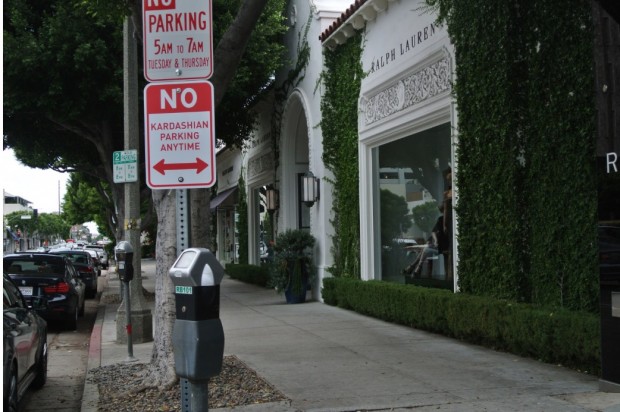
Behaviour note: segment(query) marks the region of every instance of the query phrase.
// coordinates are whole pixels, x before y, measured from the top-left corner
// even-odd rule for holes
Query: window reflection
[[[257,221],[259,226],[257,232],[257,238],[253,246],[257,248],[257,252],[260,262],[266,263],[271,260],[273,254],[272,249],[275,228],[274,211],[269,211],[267,207],[267,190],[270,186],[262,186],[256,190],[256,197],[259,201],[258,213],[258,217]]]
[[[379,146],[375,155],[378,160],[377,181],[378,187],[375,193],[379,200],[380,218],[379,222],[380,243],[381,279],[394,282],[433,285],[441,287],[451,284],[452,218],[450,124],[445,124],[417,134]]]
[[[298,226],[299,229],[310,229],[310,210],[311,206],[306,205],[302,200],[302,191],[303,185],[302,180],[305,173],[297,173],[297,185],[298,213],[298,219],[299,217]]]

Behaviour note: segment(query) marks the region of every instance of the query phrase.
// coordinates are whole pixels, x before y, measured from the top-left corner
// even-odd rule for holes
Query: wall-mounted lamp
[[[270,214],[274,212],[278,209],[279,205],[279,191],[273,188],[268,188],[266,191],[266,204],[267,210]]]
[[[309,170],[302,178],[302,201],[309,207],[313,206],[313,204],[319,200],[319,179],[314,176]]]

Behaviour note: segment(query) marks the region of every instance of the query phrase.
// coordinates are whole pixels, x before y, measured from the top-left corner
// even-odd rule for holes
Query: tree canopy
[[[57,239],[63,239],[69,235],[71,225],[61,216],[55,213],[40,213],[36,219],[31,211],[15,211],[4,216],[5,225],[5,230],[10,228],[14,233],[18,227],[22,233],[26,233],[28,237],[32,237],[36,235],[43,241],[51,242]],[[29,216],[29,219],[23,219],[23,216]]]
[[[97,185],[92,182],[93,177],[77,172],[71,174],[67,184],[67,189],[63,201],[63,214],[69,223],[76,224],[93,221],[97,224],[99,233],[109,237],[114,237],[114,234],[109,232],[109,225],[105,219],[107,215],[107,208],[111,206],[111,202],[103,203],[101,200],[101,194],[96,190]],[[103,183],[104,187],[108,185]],[[108,191],[106,187],[104,191]]]
[[[79,172],[83,181],[95,189],[106,212],[101,221],[105,222],[109,233],[116,233],[120,217],[115,215],[117,210],[122,211],[124,195],[121,185],[112,183],[112,152],[124,149],[123,120],[123,58],[122,19],[134,9],[139,14],[141,2],[118,0],[103,3],[78,0],[52,0],[44,2],[8,0],[4,2],[3,56],[4,60],[4,115],[3,146],[13,148],[18,159],[27,166],[64,172]],[[273,74],[280,64],[282,46],[278,40],[285,29],[283,14],[285,0],[267,0],[245,3],[240,0],[213,0],[213,31],[215,50],[215,73],[212,79],[218,95],[222,96],[215,112],[217,138],[225,145],[240,146],[248,136],[254,122],[249,106],[269,85]],[[227,56],[243,54],[244,47],[230,47],[230,37],[224,36],[243,6],[251,13],[261,13],[255,29],[245,44],[245,53],[239,62]],[[144,183],[141,198],[150,200],[149,192]],[[143,174],[144,155],[140,155],[142,163],[139,167]],[[146,225],[154,219],[141,219]],[[146,84],[140,72],[141,83]],[[135,23],[142,20],[134,16]],[[102,213],[94,210],[88,213]]]
[[[69,196],[66,200],[68,212],[75,219],[82,219],[102,212],[96,208],[104,208],[109,229],[119,240],[124,216],[124,186],[113,182],[112,153],[124,149],[123,64],[123,21],[128,16],[138,28],[141,23],[141,1],[111,0],[105,3],[86,0],[49,0],[45,2],[6,0],[4,4],[4,121],[3,144],[14,149],[17,158],[28,166],[79,173],[72,178]],[[241,146],[255,123],[250,108],[263,91],[268,90],[282,58],[280,36],[286,30],[283,14],[286,0],[213,0],[214,73],[210,80],[214,87],[216,137],[228,146]],[[142,202],[152,202],[152,206],[144,206],[143,211],[157,211],[157,236],[156,311],[154,319],[157,328],[149,378],[152,386],[171,385],[176,378],[171,361],[171,336],[174,307],[167,271],[176,257],[174,214],[175,204],[173,191],[160,190],[149,192],[144,183],[144,139],[140,139]],[[200,247],[205,237],[201,232],[194,243],[194,227],[208,227],[209,212],[207,190],[197,190],[192,197],[192,211],[206,211],[205,221],[192,217],[192,243]],[[139,28],[134,34],[140,47],[142,34]],[[152,220],[141,218],[142,225],[152,224]],[[201,199],[200,207],[194,207],[194,199]],[[95,191],[99,197],[99,203],[93,201]]]

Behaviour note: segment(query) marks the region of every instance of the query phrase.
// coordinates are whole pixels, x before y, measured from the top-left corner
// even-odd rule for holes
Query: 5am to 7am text
[[[171,54],[175,53],[179,54],[188,53],[204,53],[204,41],[197,41],[192,37],[186,37],[186,44],[179,44],[173,47],[173,43],[169,42],[163,42],[159,39],[155,39],[153,44],[154,46],[154,55],[165,54]],[[185,49],[187,46],[187,50]]]

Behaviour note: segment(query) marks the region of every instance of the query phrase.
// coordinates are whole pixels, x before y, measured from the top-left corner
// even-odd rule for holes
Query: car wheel
[[[77,306],[77,304],[74,311],[74,312],[71,318],[66,321],[66,328],[69,330],[73,331],[77,329],[78,314],[79,310]]]
[[[6,394],[4,410],[10,412],[18,412],[18,400],[17,383],[17,379],[16,372],[17,371],[13,370],[10,376],[10,380],[8,386],[8,394]]]
[[[37,389],[43,387],[46,382],[47,378],[47,366],[48,362],[47,343],[48,342],[44,341],[42,349],[42,353],[36,368],[36,374],[35,378],[32,383],[32,388]]]

